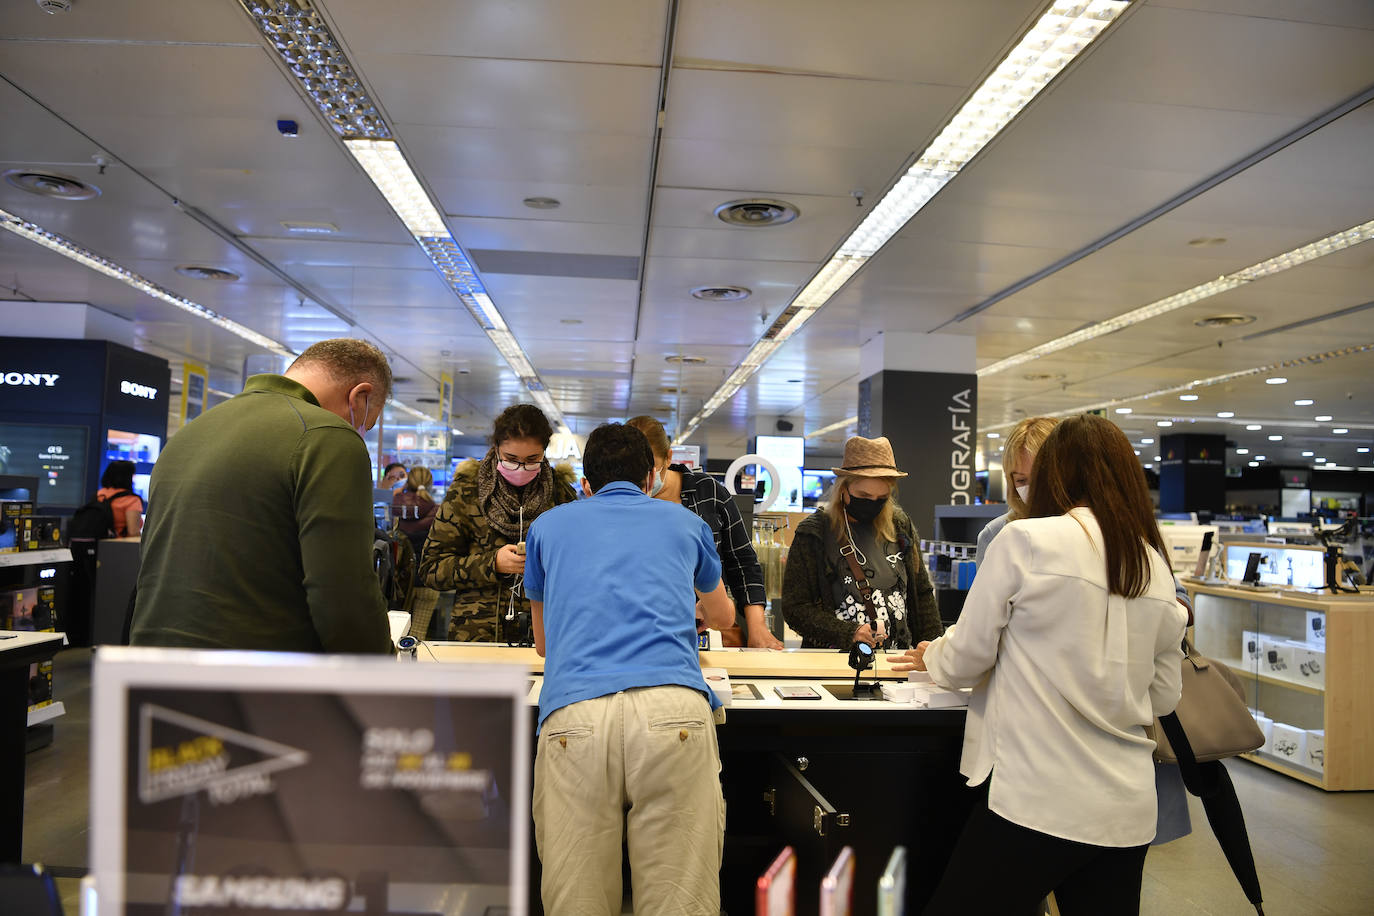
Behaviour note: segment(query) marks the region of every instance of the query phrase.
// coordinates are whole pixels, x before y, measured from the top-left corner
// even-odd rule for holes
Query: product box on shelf
[[[1305,630],[1307,642],[1324,645],[1326,628],[1326,613],[1318,611],[1306,611],[1306,626]]]
[[[1306,731],[1306,749],[1305,764],[1308,768],[1319,771],[1324,771],[1324,729]]]
[[[52,585],[0,590],[0,627],[12,630],[39,631],[52,631],[56,628],[55,607],[56,590]]]
[[[1298,764],[1305,764],[1306,754],[1307,731],[1284,723],[1275,722],[1273,726],[1273,735],[1269,753],[1276,757]]]
[[[1301,642],[1291,642],[1293,668],[1288,674],[1296,679],[1317,687],[1324,687],[1324,673],[1326,654],[1322,646]]]
[[[1253,716],[1264,736],[1265,742],[1258,750],[1263,753],[1272,753],[1272,746],[1274,725],[1274,721],[1270,718],[1264,715],[1262,711],[1254,711]]]
[[[0,500],[0,552],[16,552],[22,549],[22,535],[24,524],[23,520],[32,515],[34,505],[32,501],[22,500]]]
[[[1284,639],[1261,634],[1259,642],[1261,657],[1259,671],[1288,678],[1294,677],[1294,668],[1293,645]]]
[[[1261,658],[1261,633],[1245,630],[1241,632],[1240,658],[1242,662],[1254,664],[1259,662]]]
[[[32,515],[23,519],[23,526],[20,534],[21,548],[25,550],[42,550],[62,547],[62,518],[55,516]]]
[[[53,675],[53,664],[51,660],[46,660],[42,662],[30,664],[29,693],[29,711],[50,705],[53,700],[53,691],[52,687]]]

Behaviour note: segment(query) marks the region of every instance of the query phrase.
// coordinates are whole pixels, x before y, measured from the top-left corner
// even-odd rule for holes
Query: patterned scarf
[[[492,448],[477,467],[477,481],[478,504],[491,528],[513,542],[522,540],[530,524],[539,514],[552,506],[553,484],[553,471],[547,460],[542,460],[539,475],[524,487],[514,488],[497,471],[496,449]],[[525,529],[520,528],[522,509]]]

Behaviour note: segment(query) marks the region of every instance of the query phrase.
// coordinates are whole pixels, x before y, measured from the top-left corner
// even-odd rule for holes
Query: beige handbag
[[[1256,750],[1264,744],[1264,736],[1246,704],[1244,688],[1239,679],[1226,665],[1200,655],[1186,637],[1182,645],[1185,656],[1181,666],[1182,695],[1174,713],[1169,715],[1178,722],[1162,723],[1157,717],[1153,730],[1156,743],[1155,760],[1162,763],[1179,764],[1179,757],[1166,732],[1175,732],[1179,725],[1197,763],[1217,760]]]

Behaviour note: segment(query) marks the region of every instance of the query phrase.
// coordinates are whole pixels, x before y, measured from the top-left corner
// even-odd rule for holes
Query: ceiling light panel
[[[181,296],[118,264],[16,215],[0,209],[0,227],[51,250],[104,275],[120,281],[148,295],[209,322],[277,355],[290,358],[297,354],[284,344],[230,319],[199,303]]]
[[[1108,334],[1113,333],[1253,282],[1367,241],[1374,238],[1374,219],[1333,235],[1122,314],[1115,316],[995,362],[978,370],[979,378],[995,374]]]
[[[1129,6],[1129,0],[1091,0],[1087,2],[1055,2],[982,83],[914,163],[872,209],[757,342],[741,364],[712,395],[675,440],[678,444],[690,436],[707,417],[733,396],[780,344],[798,331],[840,288],[1020,113],[1028,103]]]
[[[420,247],[553,424],[566,430],[565,419],[487,292],[470,258],[448,229],[441,214],[394,139],[390,129],[322,17],[307,0],[239,0],[245,10],[314,103]]]

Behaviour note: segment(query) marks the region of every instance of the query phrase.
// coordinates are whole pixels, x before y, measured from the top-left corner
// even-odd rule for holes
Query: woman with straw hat
[[[837,478],[825,507],[798,524],[789,553],[783,581],[782,604],[785,621],[803,637],[803,647],[844,649],[859,641],[879,648],[905,648],[943,633],[931,580],[919,551],[919,537],[911,520],[896,502],[896,480],[909,475],[897,469],[890,442],[884,437],[871,439],[855,436],[846,442],[842,467],[833,468]]]

